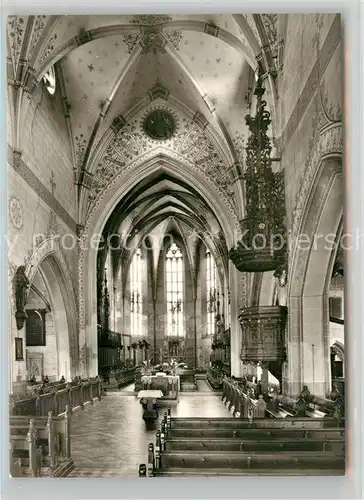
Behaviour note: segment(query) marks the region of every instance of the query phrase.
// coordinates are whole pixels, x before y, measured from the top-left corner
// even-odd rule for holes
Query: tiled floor
[[[83,477],[138,476],[138,464],[147,462],[147,447],[150,442],[155,443],[156,428],[147,432],[142,416],[142,408],[132,391],[132,385],[119,392],[108,393],[101,401],[91,406],[86,407],[84,411],[78,411],[73,415],[72,426],[72,455],[75,461],[75,469],[69,477]],[[231,416],[221,401],[221,396],[212,393],[205,381],[199,381],[198,388],[200,392],[181,394],[178,405],[172,406],[172,416],[192,417],[196,416],[215,417]],[[160,419],[164,412],[160,411]]]

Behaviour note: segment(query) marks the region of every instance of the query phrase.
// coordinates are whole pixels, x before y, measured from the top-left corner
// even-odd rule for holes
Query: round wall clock
[[[155,109],[148,114],[144,119],[143,128],[146,134],[153,139],[158,140],[166,140],[170,139],[173,135],[176,129],[176,124],[175,119],[169,111],[161,109]]]

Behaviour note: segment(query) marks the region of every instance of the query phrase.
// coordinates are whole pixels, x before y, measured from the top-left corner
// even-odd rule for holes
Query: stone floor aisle
[[[196,383],[198,392],[209,393],[212,395],[216,395],[216,392],[212,391],[211,387],[209,385],[205,379],[197,379]]]
[[[72,455],[75,461],[75,469],[69,477],[99,477],[122,476],[138,476],[138,464],[147,462],[147,447],[150,442],[155,443],[156,428],[147,432],[142,416],[142,408],[135,396],[129,388],[117,393],[109,393],[101,401],[86,407],[84,411],[79,410],[73,415],[72,424]],[[177,405],[172,406],[172,416],[191,417],[229,417],[229,413],[222,403],[220,396],[206,392],[194,392],[187,395],[182,394]],[[162,410],[159,417],[162,418],[164,411]],[[207,391],[205,385],[202,391]]]

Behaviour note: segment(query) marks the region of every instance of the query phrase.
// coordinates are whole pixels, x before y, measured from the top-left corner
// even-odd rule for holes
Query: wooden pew
[[[226,429],[222,428],[198,429],[179,429],[171,429],[168,434],[168,438],[212,438],[227,438],[250,439],[260,440],[269,439],[274,437],[279,438],[305,439],[308,438],[325,440],[342,438],[345,434],[344,429],[334,428],[301,429],[297,428],[286,429],[282,428],[260,428]]]
[[[273,408],[286,411],[290,413],[295,413],[302,417],[302,415],[312,418],[335,418],[343,421],[345,412],[345,403],[344,399],[340,397],[335,401],[317,397],[315,396],[310,396],[306,399],[302,398],[295,400],[287,396],[279,395],[275,395],[275,403],[268,404],[268,407],[271,411]]]
[[[54,458],[52,451],[52,443],[55,437],[47,432],[47,428],[36,428],[36,423],[33,418],[30,421],[16,424],[10,424],[10,437],[12,445],[13,453],[14,458],[27,459],[29,458],[28,448],[24,445],[27,441],[27,436],[33,426],[34,429],[37,450],[41,451],[42,464],[49,455],[53,460]]]
[[[277,475],[299,475],[303,469],[305,475],[342,475],[345,471],[345,428],[337,426],[337,419],[315,419],[305,418],[267,419],[259,418],[255,420],[230,418],[171,418],[169,408],[161,423],[161,431],[157,431],[156,447],[149,450],[149,476],[210,475],[250,475],[254,474]],[[326,427],[330,423],[334,427]]]
[[[263,395],[256,396],[257,385],[245,380],[241,383],[226,376],[222,382],[222,400],[234,416],[254,418],[265,416],[275,418],[284,418],[291,416],[316,418],[333,417],[340,419],[344,417],[345,410],[344,399],[341,395],[335,401],[315,396],[310,394],[306,386],[304,386],[303,390],[297,400],[281,395],[269,393],[267,396],[272,399],[267,406],[266,416],[264,413],[264,404],[258,400]],[[260,411],[258,410],[257,405],[259,405]]]
[[[14,478],[17,477],[24,477],[24,475],[22,467],[22,463],[20,458],[14,458],[13,453],[13,445],[10,439],[9,446],[9,468],[10,476]]]
[[[67,475],[73,467],[73,461],[71,457],[71,423],[70,425],[71,412],[68,407],[64,417],[53,418],[52,412],[49,412],[48,418],[40,417],[30,418],[22,416],[10,416],[10,436],[12,447],[12,459],[20,466],[29,468],[28,475],[39,475],[42,467],[47,469],[47,475],[54,477],[58,477]],[[36,459],[33,456],[35,452],[30,449],[25,443],[29,443],[30,435],[34,436],[36,451]],[[34,468],[35,460],[38,468]]]
[[[328,441],[306,438],[298,438],[294,439],[282,437],[256,441],[245,439],[244,440],[233,438],[217,438],[213,439],[189,438],[182,439],[176,438],[167,438],[164,448],[168,451],[181,451],[185,450],[192,451],[218,451],[222,452],[229,451],[279,451],[308,451],[333,452],[341,454],[345,452],[345,442],[344,438],[332,439]]]
[[[254,476],[280,476],[284,477],[289,476],[326,476],[330,477],[335,476],[341,476],[345,473],[340,469],[328,469],[318,471],[316,468],[304,469],[304,473],[301,472],[299,468],[291,469],[286,468],[278,469],[266,469],[260,468],[248,469],[226,468],[203,469],[182,467],[183,468],[177,468],[159,469],[154,471],[153,476],[158,477],[191,477],[195,476],[202,477],[209,477]]]
[[[279,407],[273,408],[267,407],[266,411],[267,415],[273,418],[280,419],[281,419],[294,416],[294,411],[281,406],[277,406]]]
[[[168,468],[183,467],[205,469],[224,468],[255,469],[255,468],[268,470],[283,468],[293,469],[297,468],[303,470],[307,468],[311,469],[317,467],[318,470],[333,469],[338,469],[343,470],[345,466],[344,455],[331,452],[315,452],[307,451],[273,453],[269,452],[239,452],[225,452],[225,453],[210,451],[165,451],[161,456],[161,469]]]
[[[18,434],[10,435],[11,443],[10,447],[11,453],[11,465],[13,464],[13,460],[15,459],[19,469],[17,471],[11,466],[10,471],[14,474],[20,474],[12,477],[21,477],[25,476],[36,477],[40,476],[42,461],[42,447],[37,444],[37,435],[34,420],[30,420],[29,424],[24,435]],[[27,471],[23,471],[23,465],[27,467]]]
[[[177,418],[171,417],[169,428],[174,429],[180,428],[187,429],[191,428],[192,429],[222,428],[226,429],[230,428],[234,429],[253,428],[281,428],[285,429],[294,428],[305,428],[310,429],[328,427],[337,427],[337,421],[335,418],[313,419],[307,417],[299,418],[271,419],[255,419],[251,422],[249,419],[221,418],[200,418],[196,417],[184,418],[183,417]],[[343,421],[341,423],[343,427]]]
[[[96,398],[99,400],[101,399],[101,383],[99,377],[83,380],[79,380],[69,383],[64,386],[63,383],[58,391],[58,386],[50,386],[46,392],[42,394],[38,394],[31,396],[25,396],[20,399],[14,400],[12,395],[10,405],[12,414],[20,416],[42,416],[46,417],[49,411],[53,411],[53,415],[59,415],[64,413],[66,406],[69,406],[73,411],[77,408],[83,408],[87,404],[92,404]]]

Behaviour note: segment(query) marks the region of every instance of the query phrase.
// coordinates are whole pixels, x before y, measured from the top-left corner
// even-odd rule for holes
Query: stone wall
[[[313,393],[325,395],[330,384],[329,361],[329,331],[327,276],[330,272],[330,250],[314,243],[318,232],[336,234],[343,208],[341,167],[329,161],[330,157],[335,158],[335,162],[341,162],[342,146],[342,69],[343,65],[340,15],[289,15],[287,21],[284,49],[283,71],[278,80],[279,110],[281,129],[281,166],[285,174],[287,225],[289,244],[287,300],[289,311],[289,321],[287,338],[288,362],[284,383],[284,391],[296,396],[305,382]],[[299,249],[297,237],[303,232],[313,244],[305,251]]]
[[[24,121],[23,132],[20,144],[22,152],[22,158],[46,189],[52,192],[52,182],[55,183],[54,193],[55,197],[73,219],[77,219],[77,189],[74,182],[75,178],[73,163],[72,151],[60,92],[57,87],[54,95],[50,95],[41,82],[33,95],[29,105],[27,114]]]
[[[342,53],[340,16],[326,14],[324,15],[288,15],[284,54],[283,72],[278,81],[279,110],[282,133],[281,148],[281,165],[285,173],[287,217],[290,223],[294,212],[299,194],[315,144],[319,141],[320,133],[325,126],[341,121],[343,95],[342,90],[342,70],[343,62]]]
[[[59,92],[52,97],[46,90],[41,83],[29,103],[28,111],[21,123],[20,151],[12,151],[11,144],[13,143],[11,118],[8,112],[8,199],[9,221],[7,238],[9,270],[9,292],[11,296],[10,315],[14,314],[14,302],[12,282],[17,267],[24,264],[28,274],[34,275],[42,260],[51,253],[55,255],[62,275],[70,292],[67,297],[72,303],[68,312],[77,323],[77,285],[78,253],[76,231],[77,208],[76,191],[74,180],[73,162],[67,128]],[[12,379],[23,380],[26,374],[26,363],[13,361],[12,371]],[[12,344],[16,336],[24,339],[24,355],[25,351],[24,329],[17,331],[15,321],[11,321]],[[50,356],[46,374],[56,376],[58,368]],[[74,343],[78,344],[76,325],[72,331]],[[68,370],[77,370],[76,366],[71,368],[71,363],[68,353]],[[46,252],[42,250],[46,242],[49,247]],[[52,237],[54,242],[53,250],[49,244]],[[62,334],[67,337],[69,332],[63,330]],[[50,330],[54,328],[49,319]]]

